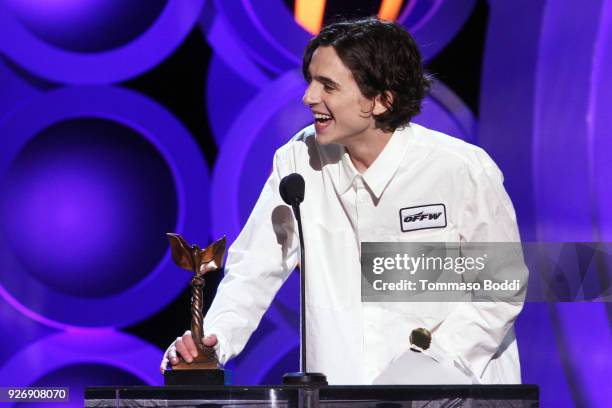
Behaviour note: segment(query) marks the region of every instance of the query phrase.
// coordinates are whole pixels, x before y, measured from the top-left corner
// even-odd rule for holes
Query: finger
[[[218,341],[216,335],[212,334],[213,335],[210,335],[203,337],[202,341],[204,345],[210,347],[214,347],[217,343]]]
[[[173,345],[168,351],[168,359],[171,365],[175,365],[179,363],[179,360],[177,356],[176,349]]]
[[[169,360],[169,353],[172,348],[173,348],[174,344],[173,342],[166,350],[164,353],[160,366],[160,372],[163,374],[167,367]]]
[[[175,346],[176,350],[183,358],[187,363],[191,363],[193,359],[192,355],[191,354],[186,347],[182,339],[183,338],[178,338],[175,343]]]
[[[185,346],[187,351],[193,358],[197,357],[198,353],[197,348],[193,339],[190,331],[187,331],[182,337],[182,342]],[[185,357],[185,355],[182,356]]]
[[[160,371],[163,375],[164,372],[167,368],[169,362],[171,362],[172,363],[173,358],[178,361],[176,358],[176,350],[173,342],[166,350],[163,356],[160,366]]]

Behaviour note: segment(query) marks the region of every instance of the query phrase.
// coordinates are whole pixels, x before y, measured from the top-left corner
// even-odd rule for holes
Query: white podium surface
[[[469,385],[477,383],[475,379],[461,369],[452,362],[442,360],[438,361],[426,353],[409,350],[397,358],[374,380],[373,385],[424,385],[447,384]]]

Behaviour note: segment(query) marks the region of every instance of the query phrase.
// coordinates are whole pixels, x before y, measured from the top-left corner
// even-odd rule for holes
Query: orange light
[[[322,27],[326,0],[295,0],[294,13],[296,21],[305,29],[312,34],[315,35],[319,33]]]
[[[399,15],[403,1],[401,0],[382,0],[378,15],[379,18],[390,21],[395,21]]]
[[[322,27],[325,10],[326,0],[295,0],[294,9],[294,16],[296,21],[305,29],[312,34],[315,35],[319,33]],[[382,0],[378,13],[378,17],[385,20],[394,21],[398,18],[404,0]]]

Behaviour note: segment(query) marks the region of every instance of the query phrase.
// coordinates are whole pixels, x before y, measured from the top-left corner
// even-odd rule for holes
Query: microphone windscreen
[[[292,173],[281,180],[279,188],[280,195],[285,203],[291,206],[298,205],[303,201],[305,192],[305,183],[303,178],[300,174],[296,173]]]

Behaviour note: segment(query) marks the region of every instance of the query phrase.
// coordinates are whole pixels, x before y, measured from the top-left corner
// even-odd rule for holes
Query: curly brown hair
[[[430,88],[431,80],[423,67],[422,58],[415,41],[409,33],[397,23],[385,21],[373,17],[369,18],[337,22],[324,27],[318,35],[309,41],[304,53],[302,68],[303,75],[307,82],[311,82],[308,70],[314,51],[320,46],[332,46],[343,63],[351,72],[362,94],[367,98],[372,99],[380,95],[388,109],[380,115],[374,115],[376,127],[386,131],[392,131],[406,124],[420,112],[422,101]]]

